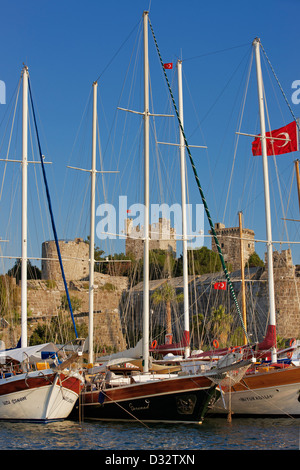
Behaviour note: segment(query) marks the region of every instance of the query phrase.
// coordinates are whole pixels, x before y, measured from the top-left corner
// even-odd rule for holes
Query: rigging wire
[[[246,101],[249,84],[253,58],[253,54],[252,52],[249,66],[248,73],[244,95],[244,99],[243,99],[241,112],[240,123],[238,129],[239,133],[241,128],[243,117]],[[239,140],[239,136],[238,134],[236,141],[234,152],[233,163],[229,181],[228,190],[225,203],[223,217],[223,221],[225,218],[225,214],[228,201],[229,193],[230,191],[233,174],[235,162],[237,151]]]
[[[299,123],[298,123],[297,119],[294,114],[288,100],[284,91],[281,85],[273,67],[267,55],[261,42],[260,41],[260,45],[265,56],[269,64],[275,78],[285,100],[288,107],[290,111],[292,116],[296,123],[299,131],[300,131]]]
[[[17,107],[18,100],[21,82],[21,78],[20,77],[18,84],[16,95],[15,107],[14,107],[12,123],[11,130],[9,138],[8,146],[6,156],[6,160],[8,160],[8,157],[10,150],[12,136],[14,125]],[[0,195],[0,199],[1,201],[2,197],[4,182],[6,173],[7,163],[5,163],[5,167],[4,169],[2,181],[1,186]],[[3,139],[4,141],[4,136]],[[2,143],[3,145],[3,140]],[[2,146],[1,144],[1,146],[0,149]]]
[[[149,18],[149,23],[158,54],[160,58],[161,65],[166,79],[177,117],[184,140],[197,184],[202,200],[207,217],[209,221],[210,227],[215,241],[222,265],[224,273],[229,285],[230,291],[234,300],[237,310],[239,314],[246,338],[248,339],[247,331],[245,327],[237,300],[235,295],[230,277],[227,270],[223,256],[217,237],[215,230],[206,201],[195,166],[186,138],[181,122],[177,108],[169,82],[166,74],[161,56],[156,39],[151,23]]]
[[[54,220],[52,208],[49,191],[48,184],[46,176],[40,142],[35,114],[31,89],[30,80],[28,80],[29,95],[32,107],[34,123],[35,127],[38,146],[43,175],[45,184],[48,202],[51,219],[58,255],[60,265],[68,302],[76,338],[78,338],[78,336],[75,322],[71,303],[66,281],[64,273],[64,270],[61,257],[55,223],[54,224]]]
[[[244,43],[246,44],[243,44],[220,50],[210,52],[188,58],[181,60],[184,62],[196,59],[213,55],[220,53],[226,52],[232,50],[239,48],[246,47],[244,46],[249,46],[249,43]]]
[[[129,34],[125,39],[123,42],[119,47],[111,59],[104,68],[102,72],[100,73],[98,77],[95,81],[98,82],[98,81],[103,75],[115,59],[118,55],[119,53],[127,42],[139,24],[141,24],[141,20],[139,20],[137,24],[134,27]]]

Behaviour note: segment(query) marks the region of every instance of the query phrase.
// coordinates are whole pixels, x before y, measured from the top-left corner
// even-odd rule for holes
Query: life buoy
[[[155,340],[154,339],[151,345],[151,348],[154,349],[157,347],[157,341]]]
[[[213,340],[213,344],[214,348],[217,348],[215,349],[219,348],[219,344],[217,340],[215,340],[217,339]]]
[[[293,354],[290,350],[288,353],[287,351],[287,356],[290,360],[291,359]]]
[[[296,339],[294,338],[293,337],[290,341],[289,345],[291,346],[295,346],[296,344]]]

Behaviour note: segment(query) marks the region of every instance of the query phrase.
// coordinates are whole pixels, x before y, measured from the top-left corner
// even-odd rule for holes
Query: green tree
[[[264,267],[264,263],[256,252],[255,252],[251,254],[248,260],[245,265],[245,267]]]
[[[98,246],[94,245],[94,255],[95,265],[94,270],[97,272],[106,273],[106,267],[103,262],[105,259],[103,256],[105,252],[105,251],[99,248]],[[87,240],[83,241],[87,244],[90,245],[90,235],[89,237],[88,235]]]
[[[74,296],[70,296],[70,300],[73,312],[80,309],[82,304],[82,300]],[[61,303],[60,308],[63,310],[69,310],[69,305],[66,293],[61,296]]]
[[[41,270],[37,267],[32,265],[29,259],[27,262],[27,278],[28,280],[33,279],[41,279]],[[16,282],[19,283],[21,279],[21,261],[19,258],[15,263],[13,267],[7,272],[8,276],[10,276],[16,278]]]
[[[200,347],[202,335],[203,335],[204,327],[204,318],[203,314],[199,313],[193,315],[192,319],[191,330],[191,338],[193,338],[193,342],[194,348],[197,344],[197,347]]]
[[[18,290],[16,288],[12,277],[7,275],[1,275],[0,278],[0,315],[4,317],[8,314],[14,312],[17,307],[19,298],[18,294]]]
[[[59,312],[57,316],[53,316],[48,323],[39,324],[34,330],[29,340],[29,345],[34,345],[41,344],[49,342],[60,343],[64,344],[65,342],[70,341],[75,339],[75,333],[72,321],[63,314],[63,312]],[[88,331],[87,325],[85,323],[77,324],[76,322],[76,328],[78,337],[87,337]]]
[[[213,310],[210,321],[210,327],[209,329],[211,334],[214,339],[218,340],[220,346],[225,347],[227,344],[228,338],[233,320],[232,315],[226,313],[225,307],[223,305],[219,305],[219,307]]]
[[[161,303],[165,304],[166,310],[166,334],[172,334],[171,308],[171,303],[175,301],[178,302],[183,302],[183,294],[176,294],[176,291],[173,286],[169,283],[165,282],[162,287],[157,288],[152,295],[151,298],[155,306]]]
[[[119,254],[109,255],[106,258],[108,262],[106,263],[102,263],[103,267],[101,272],[111,275],[116,276],[131,276],[132,265],[135,261],[133,254],[126,255],[123,253],[117,253]]]
[[[188,250],[188,265],[189,273],[194,273],[197,275],[221,271],[222,269],[221,261],[218,254],[204,246],[199,249],[195,250]],[[181,268],[178,266],[178,270]]]

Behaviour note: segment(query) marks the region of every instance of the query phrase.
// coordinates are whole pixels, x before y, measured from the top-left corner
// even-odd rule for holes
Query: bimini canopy
[[[31,346],[23,348],[17,348],[4,350],[0,351],[0,362],[3,363],[8,359],[12,359],[17,361],[22,362],[29,358],[33,356],[37,357],[38,356],[41,360],[41,352],[57,352],[58,348],[52,343],[46,343],[39,345]]]

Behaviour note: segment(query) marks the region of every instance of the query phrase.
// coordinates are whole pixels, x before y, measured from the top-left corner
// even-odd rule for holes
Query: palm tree
[[[152,295],[151,298],[154,304],[157,305],[161,303],[164,303],[166,307],[166,334],[172,334],[171,308],[171,303],[175,301],[178,302],[183,302],[183,293],[177,295],[175,289],[169,282],[165,282],[162,286],[156,289]]]
[[[220,306],[212,311],[211,324],[211,331],[215,339],[218,339],[221,345],[226,346],[231,326],[233,319],[231,315],[226,313],[225,307],[222,305],[218,305]]]

